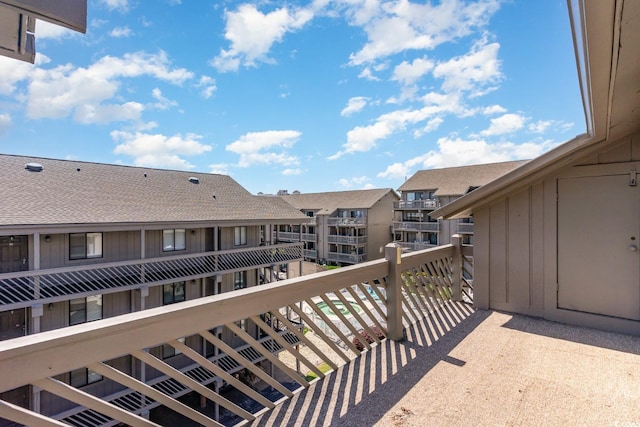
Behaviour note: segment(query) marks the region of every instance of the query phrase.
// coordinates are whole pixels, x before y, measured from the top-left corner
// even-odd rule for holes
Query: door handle
[[[639,251],[638,250],[638,246],[633,244],[629,246],[629,250],[633,252]]]

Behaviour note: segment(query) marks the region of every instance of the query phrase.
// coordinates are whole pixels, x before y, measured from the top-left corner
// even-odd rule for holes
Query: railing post
[[[462,292],[461,292],[463,268],[462,245],[462,236],[458,234],[454,234],[451,238],[451,242],[453,246],[452,267],[452,281],[453,301],[462,301]]]
[[[386,291],[387,301],[387,319],[388,339],[399,341],[404,339],[403,331],[402,312],[402,292],[401,263],[402,261],[401,256],[402,250],[400,245],[394,243],[386,244],[385,251],[385,258],[388,262],[388,278]]]

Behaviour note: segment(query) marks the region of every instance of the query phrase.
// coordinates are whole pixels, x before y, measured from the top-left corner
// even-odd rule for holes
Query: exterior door
[[[23,271],[28,269],[28,236],[0,236],[0,273],[7,273],[19,271]],[[0,340],[4,340],[18,337],[26,335],[26,316],[25,309],[18,309],[8,311],[0,312]],[[5,400],[23,407],[29,408],[29,404],[30,386],[24,386],[16,389],[0,393],[0,399]],[[0,419],[0,426],[9,425],[4,420]]]
[[[635,320],[640,320],[640,187],[630,186],[630,175],[615,175],[559,179],[558,185],[558,308]]]
[[[0,236],[0,273],[4,273],[28,270],[28,236]]]

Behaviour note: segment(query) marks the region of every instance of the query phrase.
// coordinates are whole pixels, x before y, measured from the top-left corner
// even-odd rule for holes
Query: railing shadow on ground
[[[405,330],[405,341],[385,340],[349,363],[297,394],[291,399],[255,420],[251,425],[263,427],[272,426],[339,426],[372,425],[378,421],[441,360],[461,367],[466,362],[449,356],[450,352],[490,315],[490,311],[477,311],[465,303],[450,303]]]

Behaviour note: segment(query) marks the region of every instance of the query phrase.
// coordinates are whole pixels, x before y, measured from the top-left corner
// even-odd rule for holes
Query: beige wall
[[[367,217],[367,259],[368,261],[384,257],[384,247],[393,240],[391,229],[393,217],[393,203],[399,200],[392,192],[388,192],[383,198],[376,203],[368,210]]]
[[[636,135],[619,142],[615,148],[578,162],[576,166],[564,168],[538,182],[490,205],[474,210],[474,301],[477,307],[517,312],[564,322],[639,334],[640,328],[638,322],[557,308],[557,264],[558,260],[557,245],[557,183],[559,178],[567,175],[576,176],[586,173],[596,176],[605,174],[611,169],[623,170],[640,169],[640,137]],[[602,206],[602,220],[607,221],[606,211],[616,206]],[[587,263],[598,260],[583,260]]]

